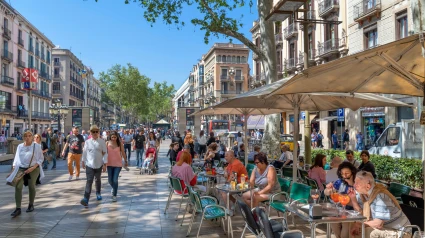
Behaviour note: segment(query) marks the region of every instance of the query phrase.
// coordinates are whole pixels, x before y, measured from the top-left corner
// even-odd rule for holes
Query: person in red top
[[[179,191],[175,190],[175,193],[180,194],[184,193],[187,194],[188,192],[186,188],[186,184],[188,184],[191,186],[195,186],[197,182],[197,177],[190,166],[191,156],[189,152],[184,151],[181,155],[180,159],[172,169],[172,176],[176,177],[180,179],[181,187],[184,191]]]
[[[246,169],[244,165],[235,157],[234,152],[235,151],[230,150],[225,153],[225,159],[228,164],[228,165],[226,169],[227,177],[225,177],[227,182],[233,181],[235,179],[233,171],[237,173],[237,178],[236,178],[239,184],[241,181],[241,175],[247,176],[248,174]],[[221,194],[224,202],[227,204],[227,194],[223,192]],[[230,201],[234,204],[235,204],[236,200],[233,196],[229,196]],[[234,210],[234,206],[235,205],[231,205],[231,210]]]

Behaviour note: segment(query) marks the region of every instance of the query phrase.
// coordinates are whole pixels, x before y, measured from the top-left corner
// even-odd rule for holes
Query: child
[[[142,168],[143,169],[148,169],[149,167],[150,162],[154,159],[153,154],[154,153],[150,153],[149,152],[148,157],[146,157],[143,163]]]

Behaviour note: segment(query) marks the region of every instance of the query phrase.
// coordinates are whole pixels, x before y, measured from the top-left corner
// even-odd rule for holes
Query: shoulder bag
[[[16,187],[18,183],[25,175],[25,170],[23,170],[19,169],[12,182],[8,182],[5,184],[12,186],[12,187]],[[34,156],[35,144],[33,146],[33,150],[31,159],[29,165],[30,167]],[[8,177],[14,172],[12,171],[9,175]]]

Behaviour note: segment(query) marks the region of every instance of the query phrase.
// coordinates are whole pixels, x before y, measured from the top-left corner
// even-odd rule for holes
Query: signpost
[[[344,108],[340,108],[339,110],[338,108],[338,122],[341,122],[340,125],[341,138],[342,140],[341,146],[341,150],[343,150],[343,146],[344,142],[343,139],[344,139],[342,135],[343,135],[342,122],[344,122],[345,121],[345,117]]]
[[[30,68],[24,68],[22,71],[21,85],[21,89],[28,90],[28,128],[31,132],[32,114],[32,90],[36,90],[37,89],[38,75],[38,70]],[[35,133],[34,130],[33,133]]]

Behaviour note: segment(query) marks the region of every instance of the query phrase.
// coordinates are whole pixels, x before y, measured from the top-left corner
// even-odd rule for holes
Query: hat
[[[90,131],[96,130],[100,130],[99,129],[96,125],[92,125],[90,128]]]
[[[185,144],[184,147],[184,149],[190,149],[190,145],[189,144]]]

